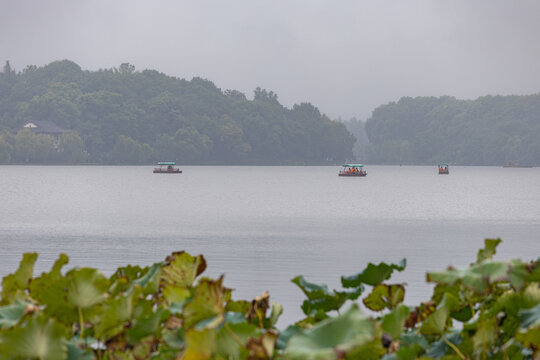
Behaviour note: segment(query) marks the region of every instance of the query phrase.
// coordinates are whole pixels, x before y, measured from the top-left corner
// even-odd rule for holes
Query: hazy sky
[[[474,98],[488,94],[527,94],[540,92],[540,0],[413,0],[326,0],[217,0],[213,1],[197,0],[0,0],[0,66],[8,59],[17,72],[29,65],[44,65],[55,60],[70,59],[86,70],[117,67],[124,62],[132,63],[137,70],[154,69],[173,76],[189,79],[198,76],[211,80],[220,88],[241,90],[251,99],[256,86],[277,92],[281,103],[288,107],[307,100],[331,117],[367,119],[375,107],[404,96],[451,95],[460,98]]]

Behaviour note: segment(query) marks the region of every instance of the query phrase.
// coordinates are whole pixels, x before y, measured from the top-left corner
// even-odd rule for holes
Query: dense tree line
[[[354,117],[344,122],[344,123],[349,131],[356,139],[353,149],[353,153],[356,159],[363,162],[367,159],[367,155],[369,143],[365,129],[365,122]],[[337,120],[341,122],[341,119]]]
[[[197,77],[189,81],[165,75],[154,70],[136,71],[133,65],[126,63],[117,68],[94,71],[84,71],[75,63],[66,60],[54,62],[42,67],[29,66],[19,73],[13,70],[7,61],[0,75],[0,163],[95,163],[142,164],[158,160],[174,160],[180,163],[265,164],[316,164],[340,162],[352,157],[352,149],[355,139],[347,130],[344,124],[331,120],[310,103],[296,104],[290,110],[279,103],[277,94],[260,88],[255,89],[253,101],[237,90],[220,90],[210,81]],[[37,134],[27,130],[21,131],[23,125],[33,121],[48,121],[71,131],[56,138],[49,135]]]
[[[439,162],[446,162],[467,165],[500,165],[510,162],[532,165],[540,165],[540,94],[523,96],[487,96],[472,100],[459,100],[453,97],[431,97],[405,98],[376,108],[366,123],[366,132],[370,141],[368,154],[371,163],[410,164],[433,164]]]

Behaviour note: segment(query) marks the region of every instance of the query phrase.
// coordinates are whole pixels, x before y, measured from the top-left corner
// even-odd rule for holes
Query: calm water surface
[[[370,262],[408,260],[407,270],[392,279],[408,283],[406,302],[412,305],[428,297],[431,289],[424,281],[425,271],[443,269],[448,265],[465,266],[473,260],[485,237],[502,237],[498,258],[534,259],[540,256],[540,168],[512,169],[493,167],[452,167],[449,176],[438,175],[436,167],[369,166],[366,178],[339,178],[335,167],[184,167],[181,175],[152,174],[152,167],[80,167],[0,166],[0,277],[16,270],[23,252],[38,251],[40,255],[35,272],[47,271],[61,251],[69,254],[71,266],[96,266],[106,274],[127,263],[145,265],[161,260],[172,251],[185,250],[193,254],[204,253],[209,265],[207,275],[214,276],[225,273],[225,285],[234,288],[233,297],[249,299],[268,289],[272,298],[285,306],[282,325],[301,318],[301,292],[289,280],[302,273],[308,280],[339,288],[339,276],[358,273]]]

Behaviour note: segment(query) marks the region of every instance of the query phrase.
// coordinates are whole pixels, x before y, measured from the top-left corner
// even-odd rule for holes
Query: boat
[[[353,177],[363,177],[367,175],[367,173],[365,169],[363,164],[344,164],[341,171],[339,171],[338,176]]]
[[[522,165],[517,162],[508,162],[503,165],[504,168],[531,168],[534,166],[530,165]]]
[[[449,168],[448,164],[439,164],[438,167],[439,174],[449,174]]]
[[[183,172],[178,168],[174,166],[177,164],[174,162],[159,162],[158,161],[157,166],[159,166],[154,168],[153,173],[175,174],[178,174]]]

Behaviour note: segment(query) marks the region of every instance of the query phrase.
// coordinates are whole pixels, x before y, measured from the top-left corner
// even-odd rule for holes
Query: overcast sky
[[[137,70],[154,69],[172,76],[189,79],[198,76],[211,80],[220,88],[241,90],[251,99],[256,86],[274,91],[286,107],[308,100],[332,118],[368,118],[376,106],[404,97],[449,95],[469,99],[488,94],[527,94],[540,92],[540,0],[414,0],[326,0],[217,0],[213,1],[197,0],[0,0],[0,66],[8,59],[17,72],[29,65],[45,65],[55,60],[70,59],[86,70],[117,67],[124,62],[132,63]]]

